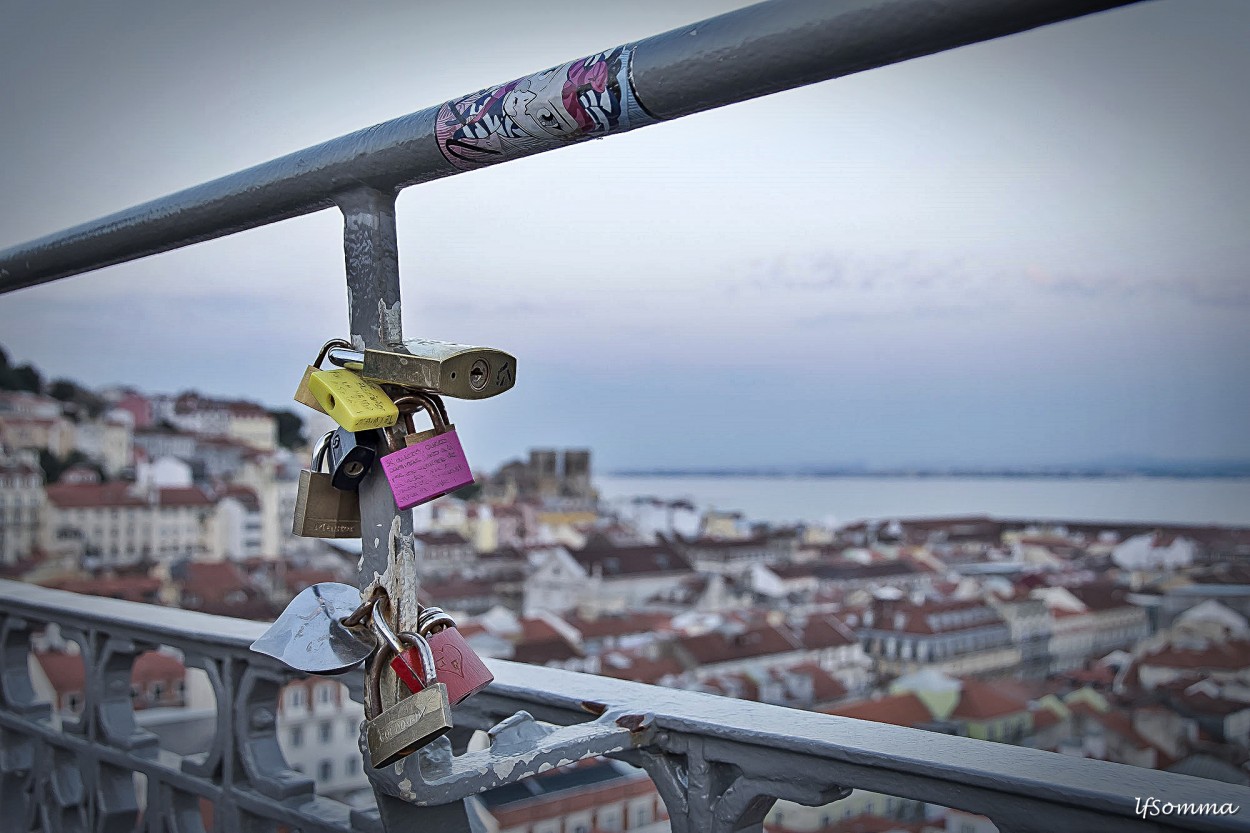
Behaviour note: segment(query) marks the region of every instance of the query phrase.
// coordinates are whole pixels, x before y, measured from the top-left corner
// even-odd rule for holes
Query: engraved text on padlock
[[[474,482],[472,473],[454,429],[383,457],[381,463],[399,509],[405,510]]]

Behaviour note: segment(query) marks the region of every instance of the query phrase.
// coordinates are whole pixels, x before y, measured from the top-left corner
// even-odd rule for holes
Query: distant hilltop
[[[732,467],[648,468],[619,469],[610,471],[609,475],[624,477],[750,477],[773,478],[802,477],[835,478],[858,477],[937,478],[1067,478],[1077,479],[1137,477],[1182,478],[1250,478],[1250,461],[1142,461],[1127,463],[1024,467],[995,467],[929,466],[874,468],[859,466]]]

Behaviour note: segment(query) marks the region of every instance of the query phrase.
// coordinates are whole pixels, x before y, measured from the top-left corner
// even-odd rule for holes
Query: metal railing
[[[646,767],[668,806],[674,830],[759,830],[764,812],[778,796],[809,804],[827,802],[852,786],[983,812],[1008,831],[1140,829],[1132,795],[1184,801],[1242,798],[1222,785],[955,738],[500,662],[492,664],[498,681],[457,713],[461,725],[485,727],[523,707],[560,730],[514,715],[497,729],[493,749],[456,758],[438,743],[391,775],[374,778],[378,810],[363,814],[314,795],[311,781],[287,767],[275,740],[276,694],[293,673],[246,650],[260,625],[7,584],[3,585],[3,674],[0,678],[0,829],[131,829],[139,813],[132,772],[144,775],[143,824],[150,830],[199,830],[199,799],[212,801],[216,830],[297,828],[301,830],[398,829],[421,823],[465,831],[473,824],[458,796],[534,773],[539,764],[608,752]],[[1133,0],[779,0],[750,7],[603,52],[432,107],[0,253],[0,295],[334,206],[343,212],[350,335],[357,348],[384,348],[402,342],[395,198],[403,187],[665,120],[1127,4]],[[218,696],[217,731],[210,751],[175,761],[132,720],[128,676],[133,657],[153,644],[171,645],[207,674]],[[381,575],[392,598],[414,598],[420,579],[411,512],[397,512],[383,478],[373,476],[361,487],[362,585]],[[32,698],[26,672],[29,630],[55,621],[81,646],[88,679],[84,717],[58,732]],[[1195,817],[1174,821],[1175,829],[1234,830],[1236,817]],[[415,609],[401,610],[399,626],[410,630]],[[1153,829],[1170,829],[1171,819],[1155,819]]]
[[[1250,823],[1243,814],[1139,817],[1137,799],[1176,803],[1246,804],[1248,790],[1235,785],[983,741],[502,661],[491,661],[496,683],[455,710],[457,727],[493,729],[491,748],[455,755],[445,741],[379,772],[379,792],[411,807],[420,823],[453,832],[474,829],[459,799],[588,755],[609,755],[646,768],[668,809],[674,833],[755,831],[777,798],[817,807],[858,788],[988,815],[1003,833],[1135,831],[1245,831]],[[131,830],[202,832],[201,798],[210,802],[216,831],[375,831],[381,829],[377,810],[356,810],[315,794],[313,780],[287,766],[277,739],[278,698],[284,684],[302,675],[248,648],[265,624],[0,581],[0,831]],[[206,672],[218,704],[212,743],[203,752],[182,757],[160,748],[158,738],[136,726],[129,692],[134,657],[162,645],[181,651],[186,665]],[[45,704],[36,703],[30,676],[30,636],[51,623],[80,648],[87,681],[81,716],[57,730]],[[359,696],[358,673],[346,680]]]

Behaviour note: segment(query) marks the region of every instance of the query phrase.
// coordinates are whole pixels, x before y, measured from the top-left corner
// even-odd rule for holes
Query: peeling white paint
[[[378,300],[382,336],[388,340],[393,339],[397,341],[401,338],[402,331],[401,314],[401,302],[397,300],[393,305],[387,306],[382,298]]]

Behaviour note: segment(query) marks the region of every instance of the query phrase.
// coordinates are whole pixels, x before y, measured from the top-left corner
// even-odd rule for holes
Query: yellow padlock
[[[388,427],[396,423],[399,415],[398,408],[379,385],[363,379],[352,370],[314,371],[309,378],[309,389],[326,413],[345,429],[352,432]]]

